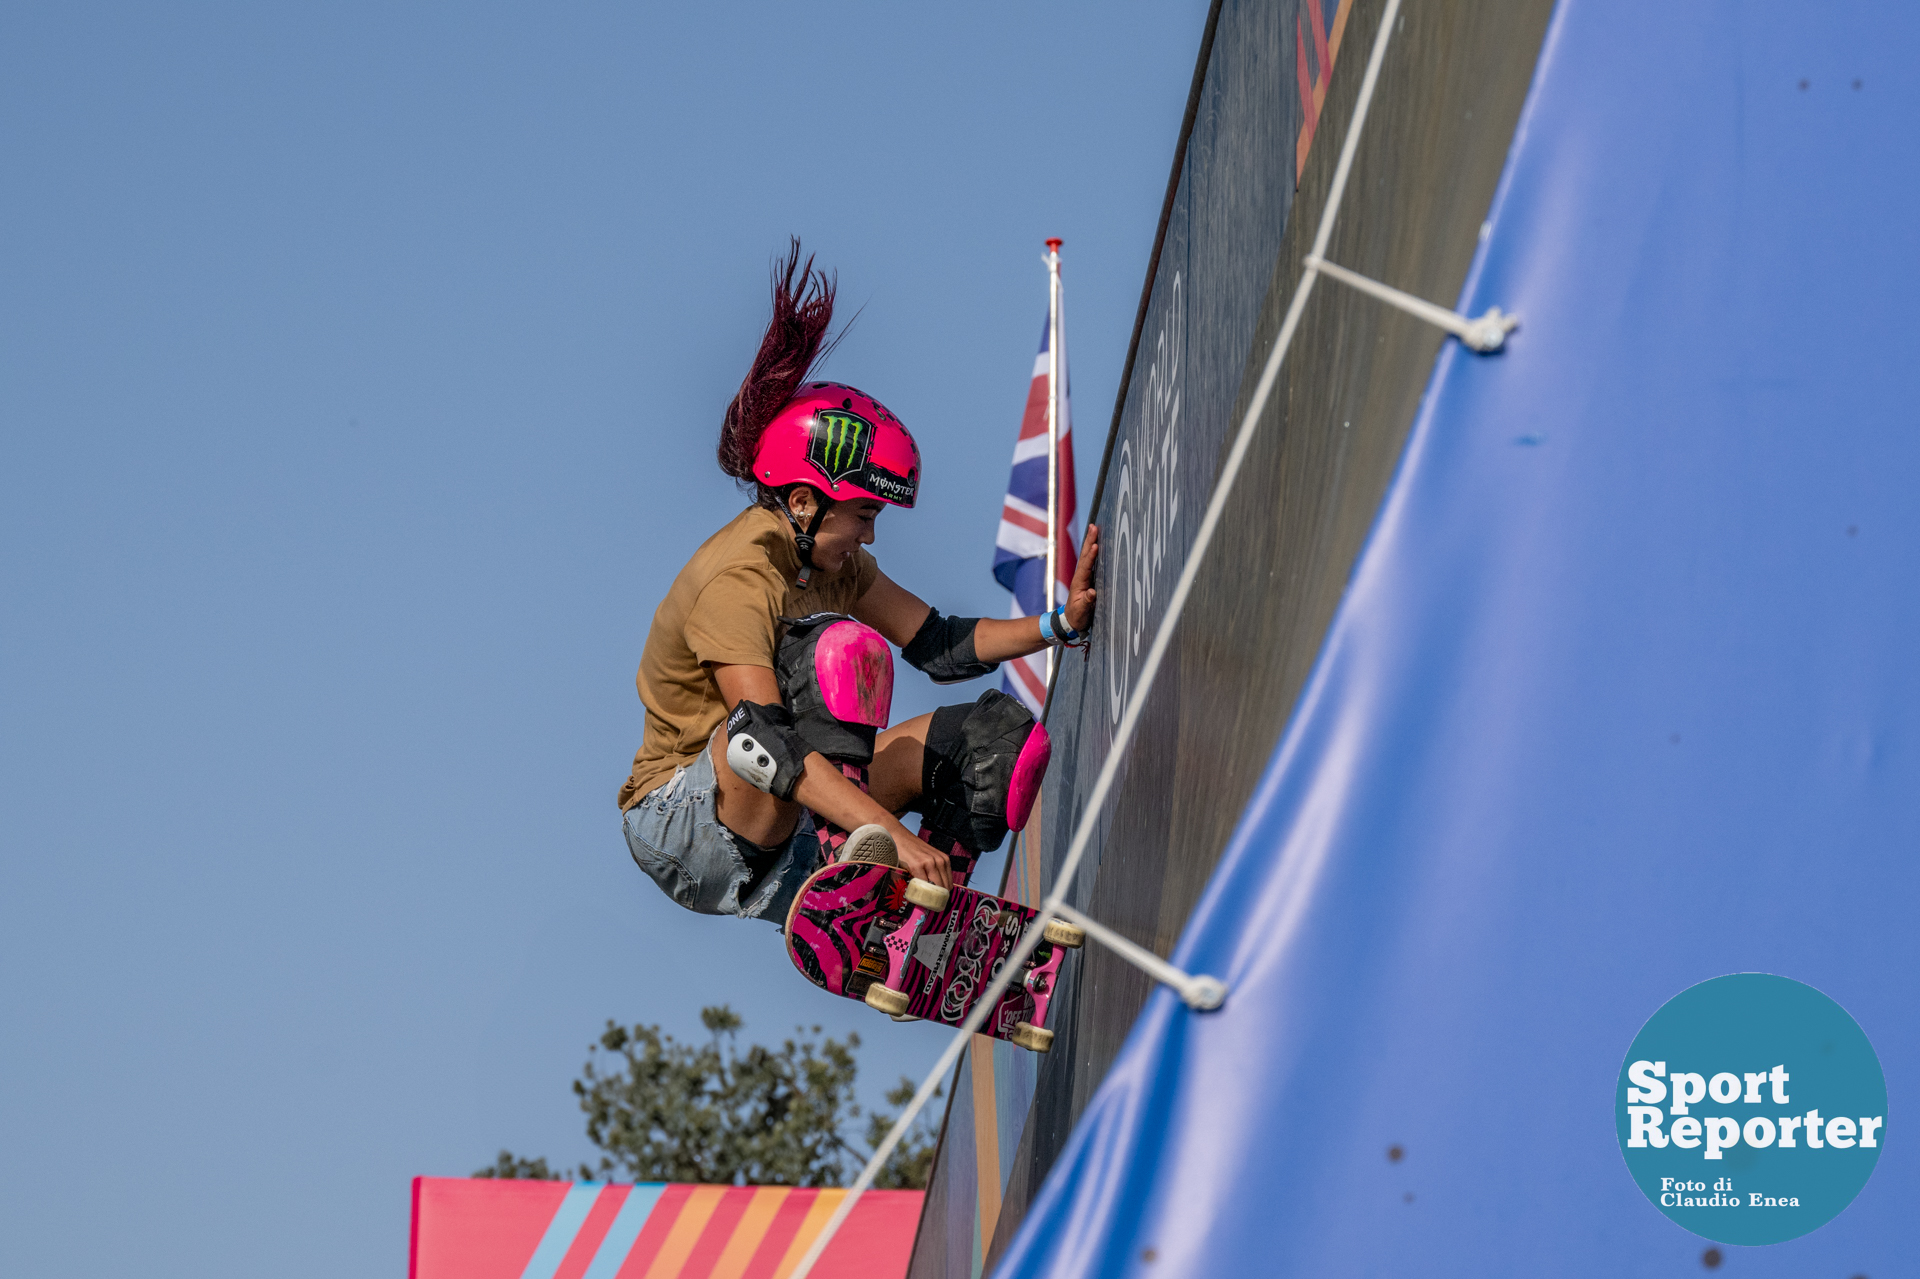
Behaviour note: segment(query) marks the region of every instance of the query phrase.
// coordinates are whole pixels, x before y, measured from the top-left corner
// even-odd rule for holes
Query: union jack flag
[[[1045,577],[1048,469],[1047,436],[1049,325],[1043,321],[1039,352],[1036,358],[996,540],[993,575],[1013,596],[1009,616],[1016,619],[1045,612]],[[1063,336],[1060,366],[1064,384],[1059,438],[1058,491],[1059,542],[1056,558],[1057,580],[1056,603],[1063,603],[1077,563],[1076,505],[1070,406],[1070,381],[1066,375],[1066,345]],[[1038,716],[1046,698],[1046,650],[1003,664],[1003,687]]]

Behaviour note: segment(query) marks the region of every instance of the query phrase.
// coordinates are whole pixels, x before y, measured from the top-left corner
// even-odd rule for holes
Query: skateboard
[[[789,911],[786,930],[787,949],[798,970],[817,986],[899,1017],[921,1018],[955,1026],[962,1025],[1038,911],[964,887],[949,889],[911,878],[903,869],[866,862],[838,862],[815,872],[805,883]],[[1065,951],[1084,944],[1083,931],[1065,921],[1051,920],[1018,980],[1010,983],[979,1031],[1037,1052],[1047,1052],[1054,1036],[1044,1024]]]

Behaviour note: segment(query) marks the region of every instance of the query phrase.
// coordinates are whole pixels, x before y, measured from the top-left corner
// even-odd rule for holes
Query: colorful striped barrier
[[[420,1177],[414,1179],[409,1279],[786,1279],[844,1196],[844,1190],[661,1184],[633,1185]],[[906,1273],[923,1197],[921,1191],[875,1191],[864,1195],[812,1273],[820,1279],[897,1279]]]

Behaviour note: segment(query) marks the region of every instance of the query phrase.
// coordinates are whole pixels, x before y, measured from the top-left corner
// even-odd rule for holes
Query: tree
[[[874,1186],[881,1189],[924,1189],[929,1182],[938,1143],[938,1128],[930,1109],[922,1111],[875,1177]],[[894,1123],[897,1116],[873,1112],[869,1117],[866,1141],[870,1150],[877,1150]],[[904,1107],[914,1095],[918,1088],[909,1077],[902,1076],[898,1085],[884,1096],[888,1104],[895,1107]],[[942,1095],[944,1089],[936,1088],[935,1097]]]
[[[476,1171],[473,1176],[483,1178],[559,1180],[566,1174],[550,1170],[546,1158],[522,1159],[503,1149],[493,1166]]]
[[[859,1035],[822,1039],[817,1025],[775,1048],[736,1045],[742,1019],[725,1005],[701,1010],[711,1040],[703,1046],[679,1042],[655,1025],[624,1027],[610,1020],[573,1085],[587,1119],[587,1136],[603,1153],[596,1168],[581,1164],[579,1178],[830,1187],[842,1184],[866,1162],[845,1139],[843,1127],[863,1114],[854,1097]],[[874,1184],[883,1188],[923,1187],[929,1174],[937,1135],[931,1114],[924,1114],[886,1163]],[[525,1159],[503,1150],[493,1166],[474,1173],[480,1177],[558,1179],[544,1158]],[[876,1149],[894,1118],[876,1112],[868,1116],[866,1145]],[[896,1107],[911,1099],[915,1085],[905,1078],[886,1098]]]

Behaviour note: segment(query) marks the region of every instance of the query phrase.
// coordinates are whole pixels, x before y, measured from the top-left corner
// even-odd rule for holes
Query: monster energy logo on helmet
[[[810,427],[808,461],[832,482],[837,483],[859,474],[866,467],[872,447],[874,432],[872,424],[859,415],[839,409],[824,409],[816,412]]]
[[[817,408],[808,421],[807,462],[835,488],[849,480],[865,492],[906,507],[914,506],[918,476],[917,464],[904,477],[873,460],[877,429],[873,421],[851,410],[851,401],[840,407]],[[878,409],[882,422],[898,422],[883,408]]]

